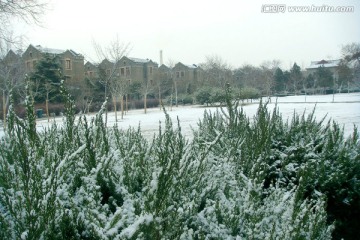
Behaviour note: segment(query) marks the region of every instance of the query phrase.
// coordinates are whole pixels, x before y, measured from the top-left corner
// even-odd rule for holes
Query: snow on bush
[[[329,208],[329,203],[343,201],[352,207],[358,198],[359,180],[359,141],[355,130],[352,139],[343,140],[342,133],[335,123],[326,125],[316,121],[313,116],[295,116],[291,123],[284,122],[276,109],[270,114],[265,104],[261,104],[254,120],[250,121],[231,99],[227,99],[227,109],[213,114],[206,113],[192,139],[188,140],[181,133],[180,120],[175,126],[166,113],[166,125],[151,141],[145,139],[139,129],[120,130],[116,127],[108,129],[102,119],[102,110],[91,121],[84,117],[75,122],[73,103],[68,96],[66,104],[66,117],[64,127],[60,128],[54,125],[42,133],[36,132],[34,116],[31,101],[27,101],[27,120],[20,120],[10,109],[8,130],[0,144],[0,239],[330,239],[333,232],[339,222],[344,223],[343,219]]]

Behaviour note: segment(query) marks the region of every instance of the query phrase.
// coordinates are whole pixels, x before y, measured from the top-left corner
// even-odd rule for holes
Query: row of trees
[[[303,70],[295,62],[289,71],[281,68],[281,62],[277,60],[267,61],[259,66],[245,65],[238,68],[233,68],[221,58],[217,56],[207,57],[204,63],[200,64],[201,74],[197,81],[191,82],[177,79],[172,69],[174,61],[168,63],[169,70],[167,77],[141,81],[121,81],[117,75],[118,68],[117,64],[119,60],[130,52],[130,45],[122,43],[118,37],[105,47],[94,42],[94,46],[98,56],[98,60],[107,59],[113,63],[110,72],[100,67],[96,79],[86,78],[83,82],[67,83],[68,91],[73,95],[79,111],[86,112],[93,110],[98,110],[102,103],[107,100],[113,103],[113,110],[121,109],[121,118],[129,107],[129,99],[137,102],[141,101],[146,113],[146,109],[150,101],[160,102],[164,99],[169,99],[169,104],[188,103],[195,101],[199,103],[207,103],[216,101],[221,102],[221,91],[227,83],[241,91],[240,98],[254,98],[258,96],[268,96],[276,94],[290,94],[323,92],[329,88],[341,91],[351,84],[359,85],[360,65],[359,55],[360,51],[360,43],[348,44],[342,48],[343,59],[337,71],[339,77],[335,79],[329,70],[321,67],[313,74],[306,75]],[[56,56],[45,55],[43,59],[37,62],[36,70],[29,75],[25,75],[24,65],[20,60],[10,65],[4,57],[10,49],[15,47],[21,49],[21,42],[12,36],[9,25],[4,24],[0,26],[0,82],[2,112],[1,116],[4,120],[10,101],[10,93],[12,93],[14,103],[20,105],[24,101],[25,79],[29,81],[34,103],[45,105],[47,115],[53,110],[49,110],[49,103],[54,109],[54,105],[62,102],[59,92],[60,81],[65,78],[61,75],[59,60]],[[18,18],[29,23],[39,23],[39,16],[46,5],[35,0],[29,1],[6,1],[0,3],[0,23],[8,23],[10,18]]]
[[[349,56],[356,56],[356,52],[360,52],[360,44],[350,44],[343,47],[343,59],[340,65],[336,71],[338,77],[334,78],[334,73],[327,68],[319,67],[315,72],[308,74],[296,63],[288,70],[281,69],[281,62],[277,60],[267,61],[259,66],[246,65],[234,69],[221,58],[218,56],[213,56],[207,57],[205,62],[199,65],[201,69],[201,77],[198,77],[197,81],[190,82],[177,79],[172,69],[174,65],[174,61],[168,61],[169,70],[167,79],[156,78],[155,83],[146,82],[133,82],[121,81],[115,74],[117,60],[127,53],[129,45],[120,44],[118,38],[107,49],[108,54],[104,54],[104,51],[99,51],[102,58],[111,59],[114,64],[111,72],[106,74],[103,70],[99,69],[99,79],[100,85],[108,84],[108,88],[113,90],[108,91],[114,100],[114,110],[116,105],[116,100],[120,100],[121,106],[123,106],[124,98],[127,106],[128,98],[131,94],[137,100],[143,99],[145,111],[148,98],[167,99],[167,103],[178,105],[178,103],[190,103],[189,99],[201,103],[209,103],[210,99],[206,100],[212,94],[216,94],[211,97],[213,103],[219,93],[219,89],[224,89],[225,84],[229,83],[234,87],[250,93],[242,94],[243,99],[246,95],[252,95],[246,98],[255,98],[259,96],[268,96],[276,94],[306,94],[323,93],[328,89],[335,91],[350,91],[350,84],[355,88],[359,87],[358,75],[359,63],[359,59]],[[96,86],[96,80],[87,79],[89,96],[103,95]],[[97,49],[103,49],[96,45]]]
[[[333,72],[327,68],[323,67],[319,67],[315,72],[308,74],[296,63],[294,63],[290,70],[285,70],[281,69],[279,61],[266,62],[259,67],[248,65],[235,69],[234,74],[237,81],[238,81],[239,87],[253,87],[259,89],[263,95],[279,94],[318,93],[323,93],[324,89],[329,88],[341,91],[346,84],[349,91],[349,84],[357,84],[357,88],[359,84],[358,78],[356,81],[356,72],[349,66],[349,62],[343,59],[337,69],[338,78],[334,78]],[[360,49],[360,44],[358,47],[358,52]]]
[[[337,70],[338,79],[334,79],[333,73],[326,68],[320,67],[312,74],[305,75],[303,71],[295,62],[290,70],[282,70],[280,61],[268,61],[259,66],[245,65],[239,68],[234,69],[218,56],[207,57],[205,63],[200,65],[202,77],[200,81],[194,82],[188,82],[177,79],[171,67],[175,64],[170,63],[168,78],[158,78],[153,82],[129,81],[120,79],[117,73],[119,60],[131,50],[129,44],[124,44],[117,38],[106,48],[94,43],[99,59],[109,59],[113,65],[108,72],[99,66],[97,78],[86,78],[83,82],[73,83],[67,86],[71,94],[75,97],[75,101],[79,111],[85,112],[98,109],[102,103],[107,100],[111,102],[117,118],[117,111],[120,106],[121,119],[129,107],[129,99],[136,101],[143,101],[142,107],[146,110],[148,102],[154,100],[158,103],[167,98],[170,104],[189,103],[196,102],[202,104],[208,104],[214,102],[221,102],[221,91],[227,82],[235,88],[239,88],[239,99],[250,99],[277,94],[322,93],[327,89],[335,89],[341,91],[345,88],[349,89],[349,84],[359,84],[359,60],[360,44],[350,44],[343,47],[343,59]],[[2,91],[3,120],[6,109],[9,104],[9,93],[13,92],[15,103],[22,103],[25,83],[25,77],[29,80],[35,103],[40,104],[45,104],[46,114],[49,115],[49,103],[53,105],[61,102],[59,87],[60,81],[64,78],[61,73],[60,60],[55,56],[46,55],[37,64],[34,72],[26,76],[21,61],[15,64],[9,65],[3,60],[0,68],[1,78],[0,87]]]

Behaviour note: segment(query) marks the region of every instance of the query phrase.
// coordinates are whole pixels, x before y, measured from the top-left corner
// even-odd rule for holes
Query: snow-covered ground
[[[276,101],[280,112],[285,119],[290,119],[295,111],[300,114],[304,113],[310,113],[316,105],[315,115],[317,119],[321,119],[326,116],[326,120],[330,119],[334,120],[344,127],[345,135],[349,136],[353,131],[354,124],[360,129],[360,93],[352,93],[348,94],[322,95],[300,96],[292,96],[275,98],[273,97],[268,105],[270,110],[274,109]],[[165,123],[165,116],[162,110],[158,108],[148,109],[147,114],[142,110],[130,110],[122,120],[118,112],[118,127],[124,129],[131,127],[137,128],[140,124],[144,136],[151,137],[159,131],[159,123]],[[181,106],[177,107],[173,106],[172,109],[166,108],[169,115],[173,121],[173,123],[177,123],[177,116],[180,120],[181,126],[183,134],[187,136],[191,136],[191,127],[196,129],[198,121],[202,117],[205,110],[212,111],[216,111],[217,107],[206,107],[195,105],[193,106]],[[255,114],[258,107],[258,101],[253,101],[253,103],[244,105],[243,108],[248,116],[251,117]],[[49,126],[47,118],[37,119],[37,128],[40,130]],[[108,126],[115,126],[115,114],[111,111],[108,115]],[[51,122],[55,121],[59,124],[62,124],[63,118],[57,117],[51,119]],[[2,127],[0,128],[0,136],[4,135]],[[91,113],[90,117],[95,115]]]

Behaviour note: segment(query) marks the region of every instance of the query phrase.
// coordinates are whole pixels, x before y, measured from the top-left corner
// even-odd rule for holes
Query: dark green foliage
[[[289,81],[290,79],[290,84],[289,89],[292,89],[295,94],[301,87],[302,85],[303,78],[300,66],[298,66],[295,62],[293,66],[290,70],[290,76]]]
[[[195,98],[197,103],[202,104],[202,105],[205,104],[208,106],[211,102],[212,104],[211,97],[211,88],[207,87],[206,87],[199,89],[195,94]]]
[[[274,76],[275,88],[276,92],[281,92],[285,91],[286,87],[287,80],[283,72],[280,68],[277,68],[275,71]]]
[[[317,86],[320,87],[333,87],[333,75],[331,71],[327,68],[323,67],[318,67],[315,73],[315,78],[317,81]]]
[[[220,105],[220,106],[224,104],[226,100],[226,93],[224,88],[218,88],[202,87],[204,88],[200,88],[195,94],[195,97],[196,101],[198,104],[214,105]],[[234,96],[231,97],[235,97],[235,94]]]
[[[221,105],[222,104],[225,102],[226,98],[225,90],[220,88],[217,88],[213,89],[211,98],[211,102],[213,103],[217,103]]]
[[[342,61],[338,67],[338,77],[337,81],[338,87],[339,88],[345,87],[348,83],[353,81],[353,72],[351,68],[349,68],[347,64],[343,62]]]
[[[221,139],[214,148],[217,149],[216,154],[234,160],[240,171],[249,177],[257,179],[258,182],[262,182],[265,189],[275,185],[290,189],[297,185],[301,190],[299,195],[303,199],[315,199],[319,197],[318,193],[325,196],[327,201],[328,223],[335,222],[334,239],[347,236],[347,239],[356,239],[356,229],[360,227],[358,219],[360,194],[359,190],[360,156],[359,140],[356,128],[352,138],[345,140],[341,129],[335,122],[324,124],[322,120],[316,120],[314,114],[315,110],[307,115],[300,116],[295,113],[290,123],[285,122],[275,108],[271,114],[267,109],[266,103],[260,103],[258,111],[251,123],[241,110],[228,104],[228,111],[224,114],[227,120],[218,114],[214,115],[206,114],[200,126],[200,132],[208,132],[207,138],[214,138],[217,130],[223,132],[224,136],[229,136]],[[236,135],[236,141],[229,137]]]
[[[241,88],[239,94],[239,99],[243,100],[256,99],[260,98],[261,97],[260,92],[258,89],[249,87],[245,87],[247,88]]]
[[[194,99],[193,99],[192,95],[188,94],[184,94],[186,95],[179,95],[178,98],[178,103],[184,105],[193,104]]]
[[[61,102],[60,84],[63,77],[60,69],[61,69],[60,61],[58,56],[52,56],[49,54],[45,54],[43,58],[36,63],[35,70],[30,76],[31,83],[31,91],[32,89],[34,99],[36,103],[43,102],[47,99],[53,102]],[[48,94],[48,98],[46,97]]]
[[[308,88],[314,88],[315,86],[315,79],[313,74],[309,74],[305,79],[305,87]]]

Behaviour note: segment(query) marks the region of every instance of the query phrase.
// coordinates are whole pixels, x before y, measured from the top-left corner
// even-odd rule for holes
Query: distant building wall
[[[309,67],[306,68],[306,75],[313,74],[315,74],[317,70],[319,67],[323,67],[330,70],[333,74],[333,76],[336,80],[338,77],[338,68],[340,64],[341,60],[323,60],[319,61],[312,61]]]
[[[35,69],[36,63],[43,58],[46,53],[52,56],[58,56],[60,62],[62,74],[67,80],[72,81],[83,81],[85,76],[84,63],[84,57],[80,54],[77,53],[72,50],[65,50],[67,51],[57,49],[45,48],[38,46],[29,45],[29,46],[26,50],[22,55],[22,57],[25,67],[27,73],[33,72]]]

